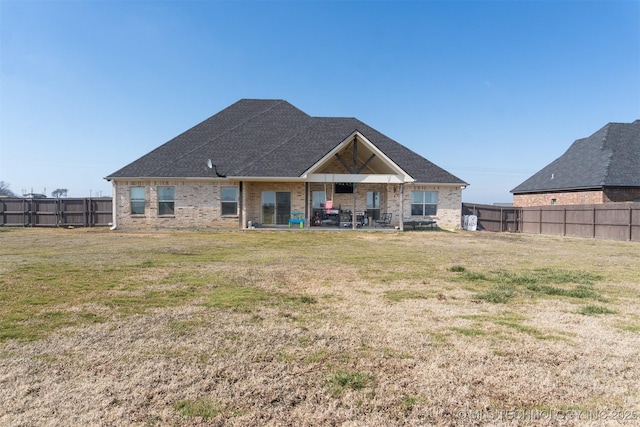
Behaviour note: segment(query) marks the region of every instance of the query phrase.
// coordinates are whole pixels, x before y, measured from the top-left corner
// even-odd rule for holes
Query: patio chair
[[[376,225],[374,226],[379,227],[377,226],[385,227],[389,227],[391,222],[392,214],[393,213],[383,213],[380,219],[375,220]]]
[[[352,227],[352,217],[350,212],[341,212],[339,215],[339,226],[342,228],[347,228]]]

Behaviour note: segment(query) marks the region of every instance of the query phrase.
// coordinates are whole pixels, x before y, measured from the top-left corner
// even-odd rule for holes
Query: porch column
[[[309,228],[313,219],[311,216],[312,211],[312,207],[310,206],[311,200],[309,193],[309,183],[305,182],[304,208],[304,212],[303,217],[305,220],[305,228]]]
[[[239,213],[240,229],[247,229],[247,219],[246,221],[247,216],[246,207],[248,204],[246,200],[246,194],[244,182],[241,181],[239,184],[239,188],[240,194],[239,201],[240,205],[239,209]]]
[[[400,231],[404,231],[403,221],[404,211],[404,185],[402,182],[400,185],[400,202],[399,223],[399,227]]]
[[[352,221],[352,230],[356,230],[357,228],[357,216],[356,212],[357,202],[357,183],[353,182],[353,198]]]

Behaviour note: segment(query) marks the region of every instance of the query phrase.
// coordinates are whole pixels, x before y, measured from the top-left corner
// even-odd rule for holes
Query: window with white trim
[[[130,188],[130,211],[131,215],[145,215],[145,187],[137,186]]]
[[[429,216],[436,215],[437,211],[438,195],[438,191],[412,191],[411,196],[411,216]]]
[[[174,215],[175,199],[175,187],[157,187],[158,201],[158,215]]]
[[[223,187],[221,190],[221,215],[233,216],[238,215],[238,187]]]

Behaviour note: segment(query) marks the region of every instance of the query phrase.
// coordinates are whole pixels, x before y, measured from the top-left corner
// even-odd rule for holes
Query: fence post
[[[539,210],[539,234],[542,234],[542,207],[540,207]]]
[[[628,240],[631,241],[633,237],[633,231],[632,233],[633,225],[633,209],[630,205],[629,210],[629,233]]]
[[[566,236],[566,224],[567,212],[566,208],[563,208],[563,236]]]

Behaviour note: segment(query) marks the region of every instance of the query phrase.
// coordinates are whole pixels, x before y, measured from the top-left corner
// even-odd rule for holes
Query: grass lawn
[[[638,425],[640,418],[640,243],[530,235],[432,231],[384,232],[269,231],[227,232],[115,232],[104,229],[0,229],[0,426],[121,425],[305,425]]]

